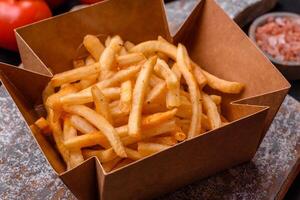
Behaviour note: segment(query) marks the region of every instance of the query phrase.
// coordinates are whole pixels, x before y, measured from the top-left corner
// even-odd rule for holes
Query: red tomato
[[[45,2],[41,0],[0,0],[0,47],[15,51],[18,50],[14,32],[15,28],[22,26],[44,19],[52,16],[51,12],[49,8]]]
[[[97,2],[104,1],[102,0],[81,0],[79,1],[83,4],[92,4]]]

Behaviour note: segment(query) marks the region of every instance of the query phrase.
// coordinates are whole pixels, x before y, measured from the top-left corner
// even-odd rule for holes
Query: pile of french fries
[[[53,167],[58,171],[64,171],[65,167],[60,165],[58,159],[60,159],[51,147],[52,140],[65,163],[68,170],[74,168],[85,160],[94,156],[98,158],[106,172],[117,169],[137,160],[168,148],[187,139],[202,134],[207,131],[221,127],[228,122],[221,114],[221,96],[207,94],[202,89],[207,86],[219,91],[233,94],[240,93],[244,87],[242,83],[226,81],[219,78],[202,69],[194,62],[190,58],[186,49],[182,44],[174,45],[159,36],[157,40],[147,41],[136,45],[128,41],[124,42],[120,36],[107,37],[104,44],[94,35],[85,35],[83,44],[89,55],[83,59],[74,60],[74,69],[54,75],[43,92],[43,98],[44,106],[47,112],[47,118],[40,117],[31,128]],[[40,134],[44,134],[48,140]]]

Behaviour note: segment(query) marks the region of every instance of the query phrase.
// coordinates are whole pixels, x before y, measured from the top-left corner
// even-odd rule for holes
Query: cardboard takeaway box
[[[223,111],[231,123],[222,127],[181,143],[169,149],[138,161],[118,170],[108,173],[104,172],[97,158],[91,158],[76,168],[58,175],[75,195],[80,199],[149,199],[168,192],[194,181],[241,163],[251,160],[264,136],[289,89],[290,85],[262,53],[256,48],[239,28],[216,4],[213,0],[202,0],[196,5],[191,14],[175,35],[170,35],[162,0],[108,0],[90,7],[46,20],[17,30],[16,35],[23,63],[26,69],[22,69],[2,64],[0,66],[2,81],[18,106],[28,124],[37,119],[37,115],[34,111],[34,106],[41,104],[41,92],[52,75],[47,67],[51,68],[55,74],[72,68],[72,59],[78,56],[78,47],[86,34],[105,35],[119,34],[123,39],[138,43],[145,40],[156,39],[158,34],[175,43],[183,42],[188,48],[191,58],[208,71],[222,78],[246,83],[246,88],[241,95],[223,95]]]

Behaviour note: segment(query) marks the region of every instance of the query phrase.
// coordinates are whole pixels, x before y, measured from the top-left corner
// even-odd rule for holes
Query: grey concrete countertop
[[[158,199],[164,200],[170,199],[264,199],[275,199],[280,192],[291,174],[299,163],[300,155],[300,104],[290,96],[287,96],[254,158],[251,162],[235,167],[211,177],[197,182],[182,188],[175,192],[164,196]],[[63,183],[55,174],[41,153],[31,134],[21,114],[3,86],[0,86],[0,199],[76,199]],[[238,16],[246,16],[242,14],[248,7],[259,6],[261,12],[263,6],[258,3],[273,2],[264,0],[218,0],[221,6],[226,10],[230,17],[237,19]],[[168,18],[171,19],[171,30],[175,30],[194,4],[194,0],[185,0],[187,1],[173,2],[167,5]]]

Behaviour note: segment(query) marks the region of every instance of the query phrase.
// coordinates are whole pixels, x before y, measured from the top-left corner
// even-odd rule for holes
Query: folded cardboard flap
[[[36,69],[34,65],[39,62],[38,66],[46,66],[52,69],[56,73],[68,70],[72,65],[72,60],[77,48],[81,44],[83,37],[87,34],[112,34],[110,35],[119,34],[122,38],[136,43],[151,39],[155,39],[157,35],[161,35],[169,40],[171,37],[169,33],[168,26],[164,9],[163,1],[159,0],[114,0],[112,1],[106,1],[87,8],[58,16],[17,30],[17,41],[19,46],[22,59],[24,66],[40,71],[45,71],[42,69]],[[22,57],[24,50],[26,53],[27,57]],[[31,47],[32,51],[25,50]],[[26,42],[28,46],[21,44]],[[28,56],[28,52],[31,52],[31,56]]]

